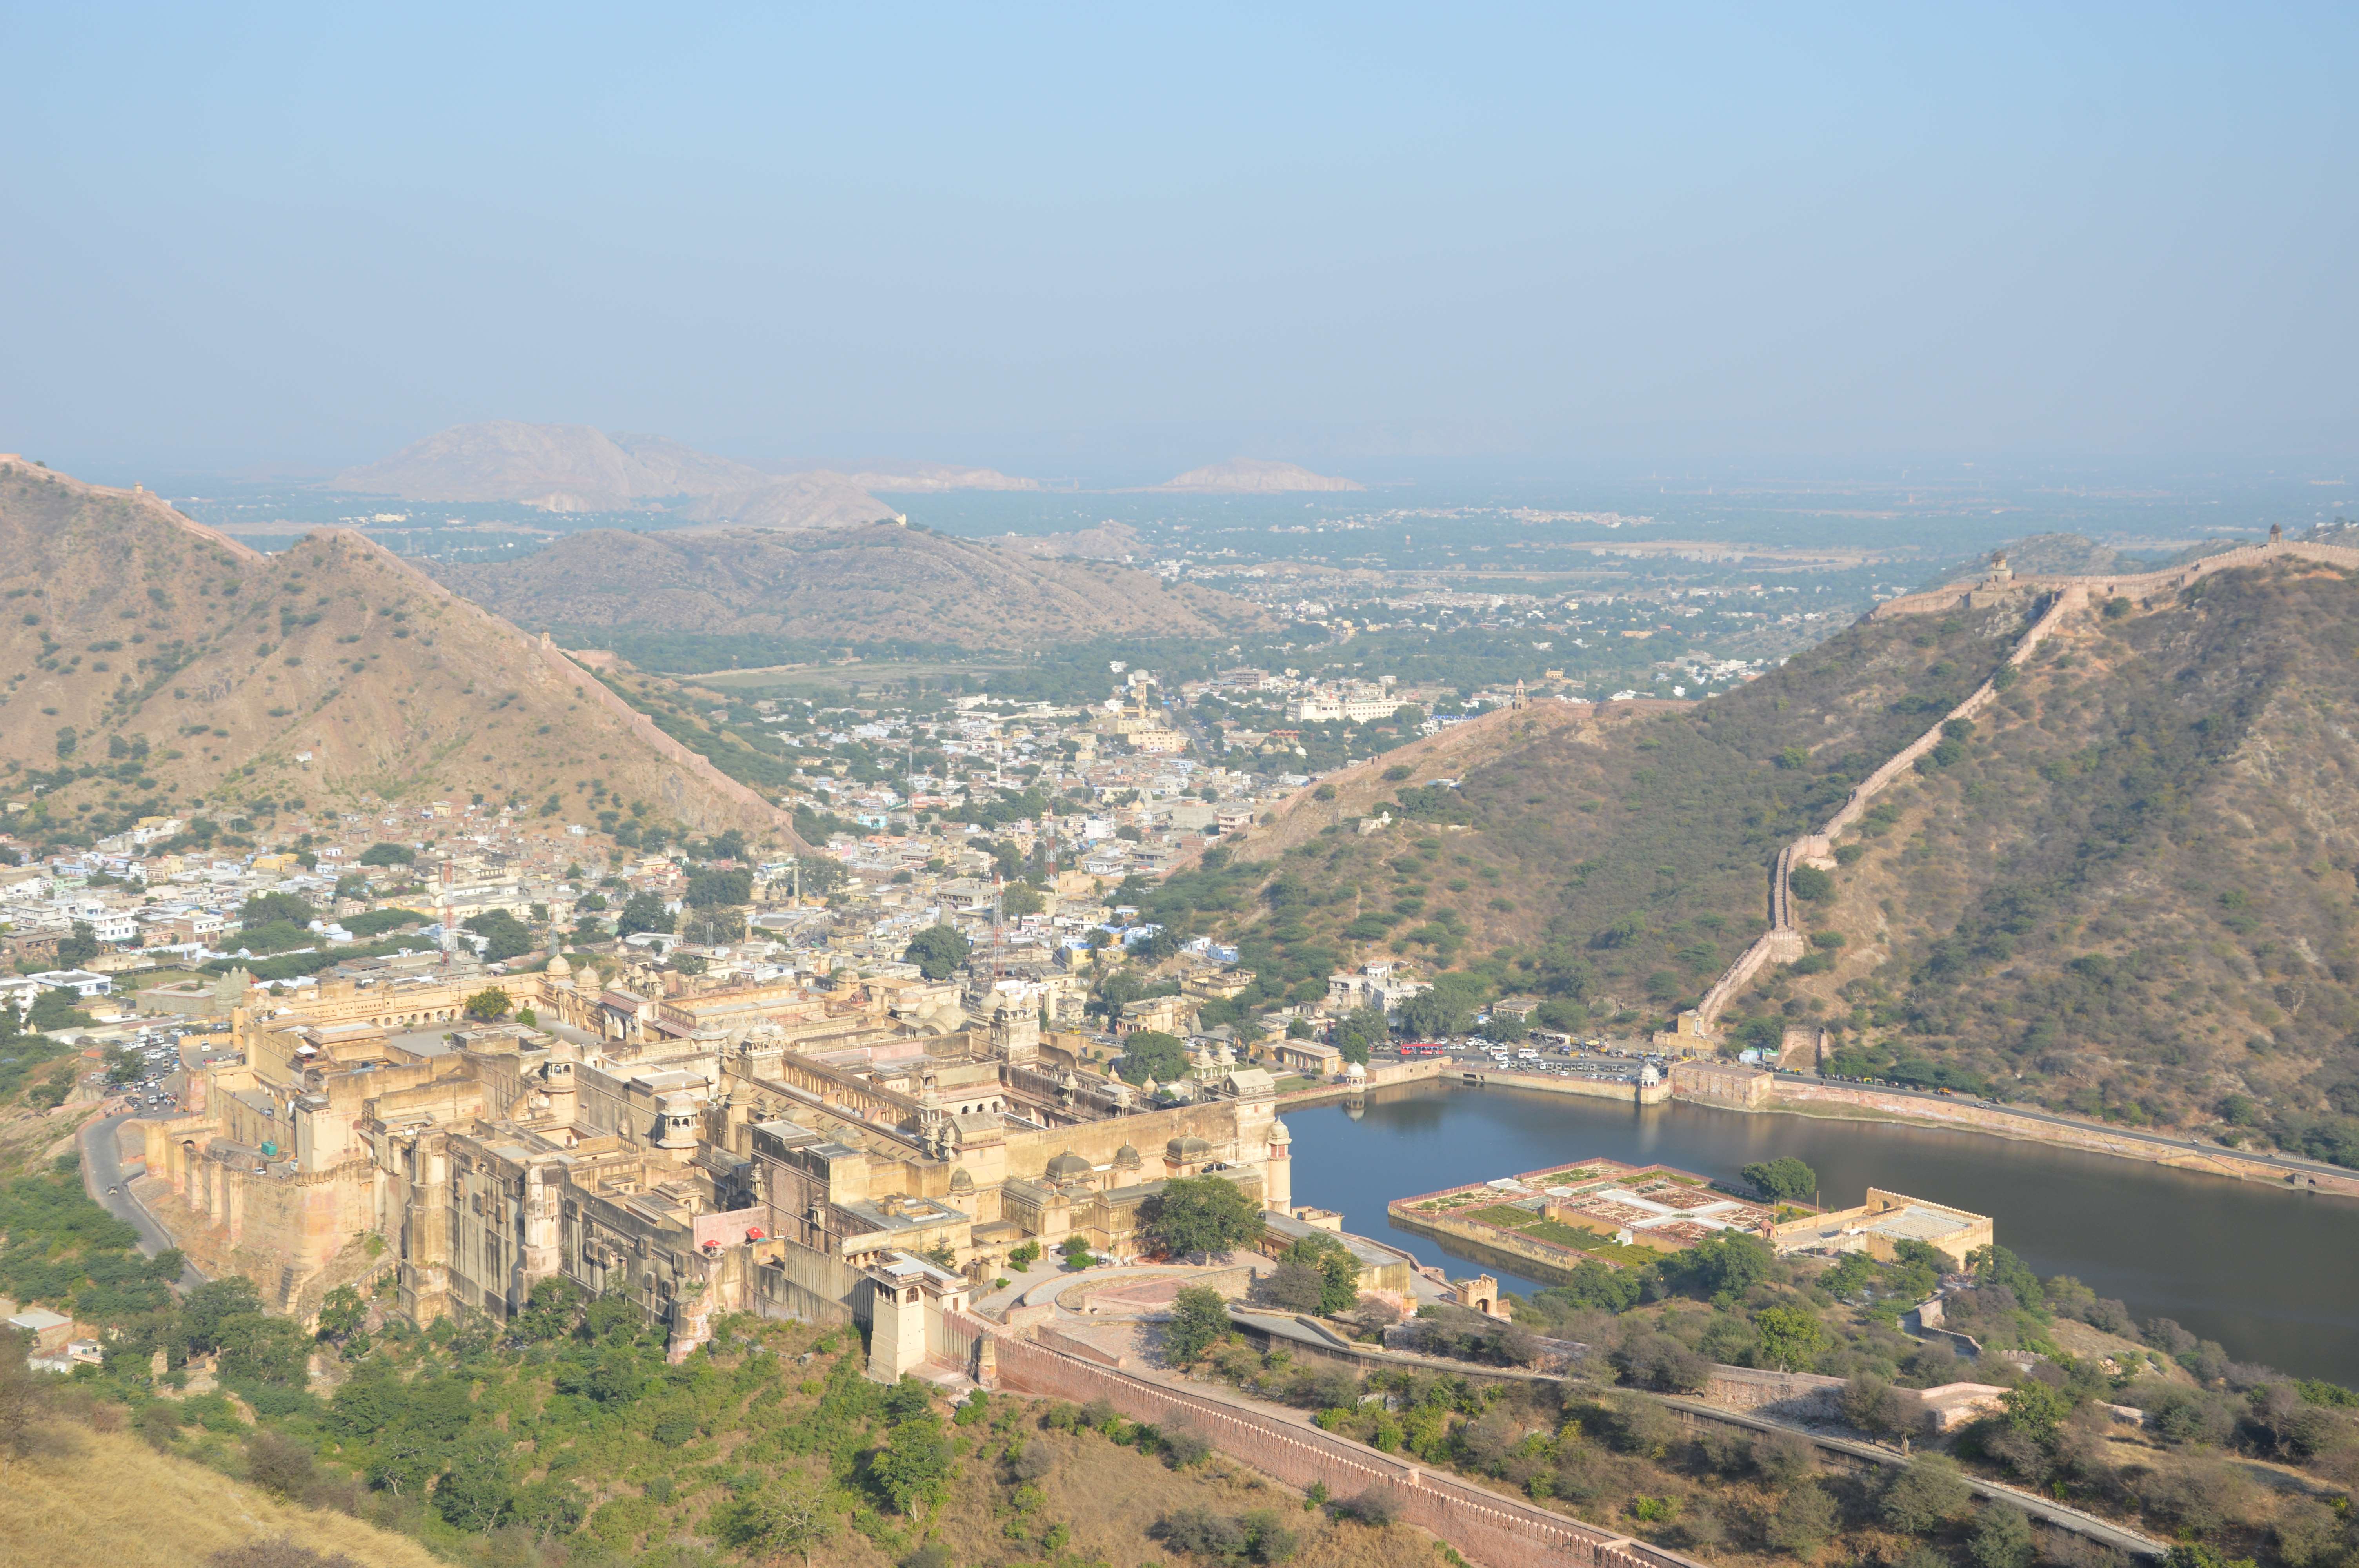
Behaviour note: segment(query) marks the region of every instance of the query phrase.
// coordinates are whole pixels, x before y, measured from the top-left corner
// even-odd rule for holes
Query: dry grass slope
[[[155,1453],[135,1436],[60,1425],[49,1451],[0,1467],[0,1562],[52,1568],[196,1568],[213,1552],[263,1538],[283,1537],[323,1553],[342,1552],[367,1568],[435,1568],[438,1560],[420,1543],[341,1513],[311,1509],[276,1501],[255,1488],[190,1461]]]

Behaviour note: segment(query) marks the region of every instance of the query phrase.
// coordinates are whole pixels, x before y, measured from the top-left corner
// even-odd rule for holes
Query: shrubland
[[[1412,1348],[1481,1364],[1457,1375],[1428,1364],[1363,1370],[1227,1338],[1201,1351],[1205,1370],[1264,1398],[1312,1411],[1321,1427],[1506,1487],[1583,1518],[1713,1559],[1753,1554],[1962,1564],[2095,1563],[2113,1554],[2073,1538],[2047,1539],[2002,1504],[1973,1503],[1960,1477],[1971,1474],[2037,1492],[2181,1545],[2208,1563],[2245,1558],[2299,1568],[2359,1561],[2348,1496],[2359,1478],[2359,1394],[2241,1363],[2163,1317],[2141,1323],[2068,1276],[2041,1280],[2004,1247],[1976,1252],[1969,1287],[1948,1297],[1950,1325],[1980,1340],[1981,1357],[1963,1360],[1945,1341],[1903,1334],[1899,1321],[1950,1267],[1930,1247],[1909,1243],[1895,1261],[1778,1259],[1756,1238],[1728,1234],[1643,1270],[1584,1263],[1567,1282],[1516,1303],[1512,1327],[1457,1308],[1426,1307],[1415,1322]],[[1800,1437],[1680,1421],[1649,1395],[1698,1393],[1714,1363],[1835,1377],[1834,1413],[1859,1435],[1917,1445],[1919,1458],[1882,1476],[1830,1475]],[[2000,1408],[1943,1440],[1928,1431],[1913,1390],[1962,1380],[2002,1385]],[[1571,1352],[1571,1375],[1502,1380],[1498,1375]]]

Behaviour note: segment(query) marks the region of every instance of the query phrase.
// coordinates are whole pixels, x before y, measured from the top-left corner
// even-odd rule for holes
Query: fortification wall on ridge
[[[2013,588],[2036,592],[2077,591],[2094,598],[2136,597],[2182,589],[2213,572],[2256,566],[2276,558],[2299,558],[2344,569],[2359,570],[2359,547],[2278,540],[2267,544],[2241,546],[2177,567],[2147,573],[2094,576],[2016,577]],[[1954,584],[1884,601],[1869,611],[1871,619],[1968,608],[1969,596],[1984,584]]]
[[[1832,839],[1860,818],[1877,795],[1942,741],[1944,726],[1956,719],[1969,719],[1996,699],[1996,677],[1985,681],[1929,729],[1884,762],[1849,793],[1843,805],[1818,830],[1782,848],[1772,866],[1769,896],[1770,929],[1738,956],[1700,1001],[1698,1011],[1702,1027],[1712,1029],[1733,999],[1771,961],[1789,962],[1802,956],[1806,947],[1793,918],[1790,875],[1797,864],[1829,853]],[[2055,629],[2066,612],[2089,601],[2085,589],[2078,585],[2058,591],[2009,653],[2002,667],[2018,667]],[[2342,551],[2359,563],[2359,550]]]

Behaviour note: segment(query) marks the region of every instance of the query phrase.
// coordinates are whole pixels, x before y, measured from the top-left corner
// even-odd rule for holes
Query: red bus
[[[1444,1054],[1446,1048],[1443,1044],[1435,1042],[1404,1042],[1398,1047],[1399,1054],[1405,1059],[1423,1057],[1438,1057]]]

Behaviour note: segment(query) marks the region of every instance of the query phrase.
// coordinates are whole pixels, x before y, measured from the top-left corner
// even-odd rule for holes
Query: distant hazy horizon
[[[1140,483],[1234,455],[1286,459],[1372,481],[1430,472],[1889,472],[1914,460],[2137,475],[2290,472],[2330,480],[2359,454],[2359,202],[2354,98],[2359,21],[2346,6],[1745,11],[1522,8],[1111,11],[711,9],[652,23],[624,9],[64,8],[5,5],[19,76],[1,103],[1,446],[90,476],[333,472],[456,424],[498,417],[650,432],[773,469],[882,457],[970,463],[1097,484]]]

